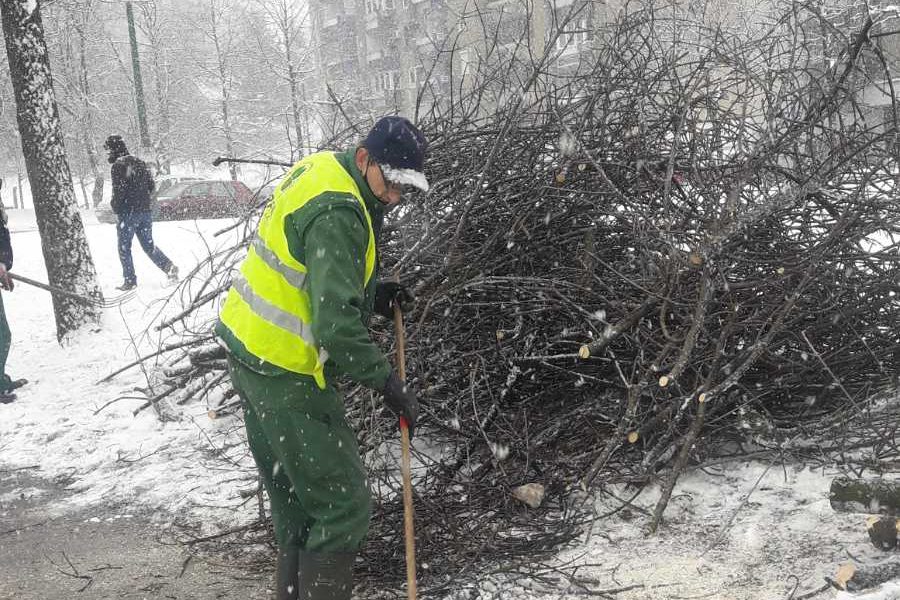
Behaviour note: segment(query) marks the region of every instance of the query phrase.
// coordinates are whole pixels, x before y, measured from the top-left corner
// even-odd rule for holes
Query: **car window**
[[[175,181],[171,179],[163,179],[159,181],[156,187],[157,189],[157,193],[162,193],[170,188],[175,185]]]
[[[167,189],[158,191],[157,196],[173,197],[177,197],[185,194],[186,189],[189,187],[189,184],[180,183],[169,186]]]
[[[190,185],[187,195],[196,196],[204,196],[209,194],[209,184],[205,183],[198,183]]]
[[[234,198],[234,192],[231,186],[224,182],[215,182],[212,184],[213,190],[213,194],[219,196],[224,196],[230,198]]]

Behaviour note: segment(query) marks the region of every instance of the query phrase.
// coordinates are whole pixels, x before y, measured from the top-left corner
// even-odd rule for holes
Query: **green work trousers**
[[[310,552],[356,552],[367,534],[371,510],[371,499],[354,432],[346,422],[343,401],[336,389],[330,385],[324,390],[319,389],[311,377],[296,374],[266,375],[257,373],[236,359],[229,358],[232,383],[242,399],[248,441],[270,500],[274,530],[279,547],[294,545]]]
[[[5,313],[5,309],[3,305],[2,294],[0,294],[0,393],[9,388],[10,383],[10,379],[6,374],[5,368],[11,345],[11,334]]]

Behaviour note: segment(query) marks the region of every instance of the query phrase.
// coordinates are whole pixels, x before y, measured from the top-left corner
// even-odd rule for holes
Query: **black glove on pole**
[[[406,382],[401,379],[396,372],[392,371],[387,380],[383,391],[384,401],[388,408],[398,416],[405,418],[409,428],[410,436],[412,438],[419,410],[418,402],[414,393],[408,389]]]
[[[374,307],[375,312],[388,319],[395,319],[394,308],[395,305],[405,312],[412,310],[415,302],[415,297],[409,290],[398,282],[390,281],[381,281],[376,284],[376,289]]]

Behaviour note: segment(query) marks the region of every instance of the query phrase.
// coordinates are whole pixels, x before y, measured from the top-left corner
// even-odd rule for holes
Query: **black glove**
[[[376,284],[376,289],[374,307],[375,312],[388,319],[394,318],[394,302],[398,303],[402,311],[407,312],[413,309],[415,301],[415,297],[407,288],[396,282],[390,281],[381,281]]]
[[[383,389],[384,401],[388,408],[398,416],[406,419],[409,429],[410,438],[412,438],[419,411],[419,405],[415,395],[408,387],[406,382],[402,381],[396,373],[392,371],[387,380]]]

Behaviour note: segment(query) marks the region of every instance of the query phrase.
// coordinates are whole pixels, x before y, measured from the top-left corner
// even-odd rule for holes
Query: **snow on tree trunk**
[[[49,280],[51,284],[81,295],[101,298],[94,266],[78,209],[69,167],[65,153],[63,138],[41,19],[38,0],[0,0],[0,12],[17,109],[17,120]],[[53,295],[58,340],[85,324],[100,322],[100,309],[59,295]]]

